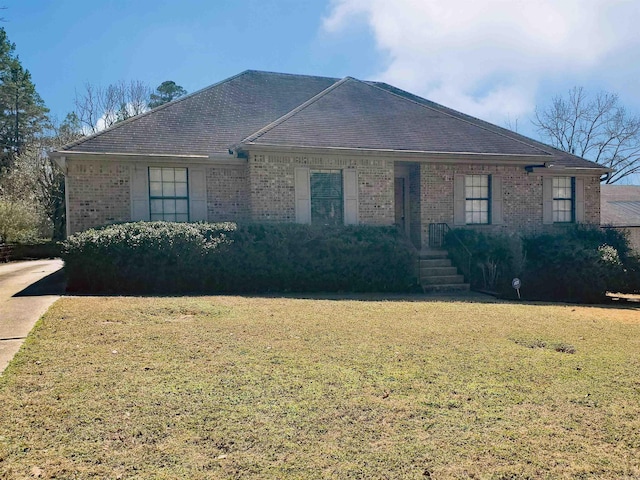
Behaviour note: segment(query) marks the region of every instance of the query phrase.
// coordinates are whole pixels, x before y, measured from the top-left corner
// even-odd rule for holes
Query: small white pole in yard
[[[514,278],[512,281],[512,287],[517,290],[518,299],[521,299],[520,292],[520,290],[521,282],[519,278]]]

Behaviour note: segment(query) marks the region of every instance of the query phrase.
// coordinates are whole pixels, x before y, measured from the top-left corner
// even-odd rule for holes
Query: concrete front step
[[[451,264],[447,251],[443,249],[425,249],[419,252],[419,268],[420,282],[425,293],[430,292],[444,292],[467,291],[471,290],[469,284],[464,283],[464,276],[458,274],[457,268]]]
[[[421,266],[420,271],[421,278],[437,276],[444,276],[457,275],[458,271],[456,267],[452,266],[425,267]]]
[[[446,258],[440,258],[436,259],[419,259],[419,265],[421,269],[423,268],[446,267],[450,267],[451,263],[450,259]]]
[[[424,249],[419,252],[418,256],[420,260],[429,259],[440,259],[448,257],[448,253],[446,250],[438,249]]]
[[[421,283],[424,285],[455,284],[459,284],[464,283],[464,276],[456,274],[454,275],[430,276],[421,278]]]
[[[423,284],[422,288],[425,293],[453,292],[464,291],[469,291],[471,286],[467,283],[461,283],[459,284],[449,284],[427,285]]]

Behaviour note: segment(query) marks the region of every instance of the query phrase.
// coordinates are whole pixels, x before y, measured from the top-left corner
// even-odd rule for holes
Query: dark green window
[[[343,179],[341,170],[310,170],[311,224],[330,225],[340,225],[344,224],[343,203]]]
[[[166,221],[189,222],[188,178],[186,168],[161,167],[149,167],[150,217],[152,221],[162,220]]]

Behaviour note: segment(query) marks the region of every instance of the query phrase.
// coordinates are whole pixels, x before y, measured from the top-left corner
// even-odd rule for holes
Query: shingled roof
[[[630,185],[601,185],[601,224],[606,225],[626,227],[636,226],[640,226],[640,186]]]
[[[103,152],[118,153],[196,155],[209,155],[217,153],[226,153],[230,146],[290,111],[335,83],[337,79],[331,78],[246,71],[240,74],[116,125],[109,129],[66,146],[61,150],[97,153]]]
[[[540,161],[566,167],[585,168],[603,168],[598,165],[488,123],[434,103],[384,83],[365,82],[348,77],[341,80],[333,78],[263,72],[249,70],[209,87],[62,148],[61,152],[113,153],[159,155],[211,155],[225,153],[230,149],[266,146],[349,149],[408,152],[475,154],[540,157]]]

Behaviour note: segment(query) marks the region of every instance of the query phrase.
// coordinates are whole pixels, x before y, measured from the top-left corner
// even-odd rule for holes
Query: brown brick
[[[125,164],[108,162],[85,162],[78,160],[67,160],[67,169],[66,184],[68,192],[69,234],[106,224],[131,220],[130,184],[130,166]]]

